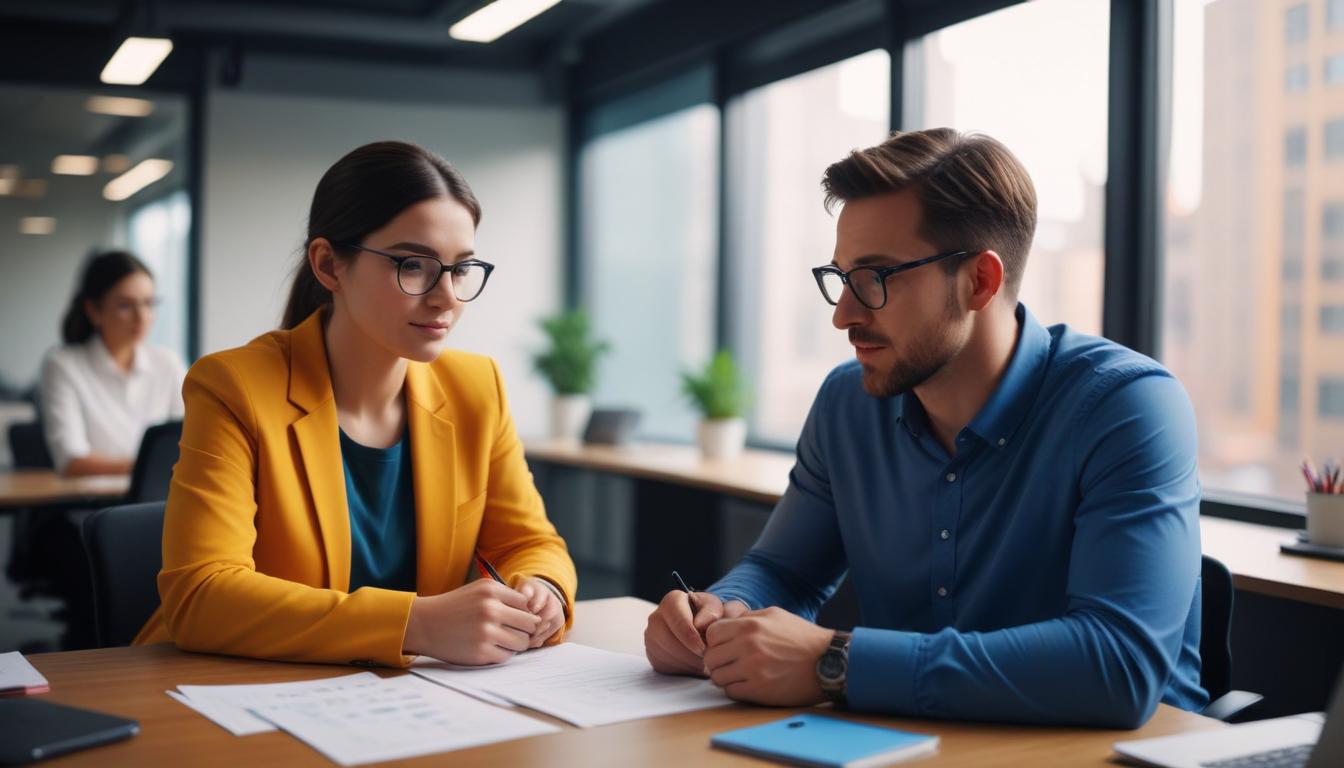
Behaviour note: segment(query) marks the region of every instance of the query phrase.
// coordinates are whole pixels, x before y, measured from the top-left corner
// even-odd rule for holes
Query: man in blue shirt
[[[833,262],[813,272],[858,358],[837,367],[822,385],[802,431],[789,484],[756,545],[734,569],[703,593],[670,592],[650,617],[644,640],[650,661],[660,672],[707,675],[735,699],[774,705],[806,705],[830,699],[855,709],[918,716],[1138,728],[1161,702],[1199,711],[1209,698],[1199,684],[1200,557],[1195,425],[1192,407],[1181,385],[1158,363],[1118,345],[1059,326],[1043,327],[1017,298],[1036,222],[1035,192],[1027,172],[1004,146],[988,137],[938,129],[896,134],[879,146],[855,152],[826,170],[827,207],[841,203]],[[858,594],[862,620],[852,634],[819,627],[812,620],[847,572]]]

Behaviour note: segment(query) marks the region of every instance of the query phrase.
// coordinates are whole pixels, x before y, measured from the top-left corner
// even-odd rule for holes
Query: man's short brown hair
[[[941,250],[996,251],[1004,262],[1006,287],[1011,295],[1017,296],[1036,224],[1036,195],[1031,178],[1016,157],[1001,142],[982,134],[964,134],[948,127],[927,130],[893,133],[880,145],[855,151],[827,168],[822,182],[828,212],[838,203],[910,189],[919,198],[923,213],[918,234]],[[958,262],[947,262],[952,269]]]

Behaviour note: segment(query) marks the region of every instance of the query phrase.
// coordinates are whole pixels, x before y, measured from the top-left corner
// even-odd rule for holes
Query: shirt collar
[[[136,346],[130,370],[125,372],[119,367],[106,346],[100,334],[95,332],[91,337],[87,345],[96,364],[107,371],[122,376],[127,376],[146,373],[149,369],[149,362],[142,345]]]
[[[1019,328],[1015,349],[1001,380],[985,404],[966,428],[990,445],[1001,447],[1006,445],[1025,418],[1033,402],[1045,373],[1050,344],[1049,332],[1037,321],[1024,304],[1019,302],[1015,312]],[[918,436],[925,429],[927,416],[917,396],[911,391],[901,395],[898,418],[911,434]]]
[[[908,391],[900,395],[900,401],[897,419],[905,426],[908,432],[917,437],[924,430],[926,415],[921,403],[918,398],[913,392]]]
[[[1019,327],[1018,337],[1013,355],[999,383],[984,405],[966,428],[992,446],[1001,447],[1007,444],[1018,427],[1022,424],[1035,400],[1046,371],[1051,341],[1049,333],[1035,318],[1023,303],[1019,303],[1015,312]]]

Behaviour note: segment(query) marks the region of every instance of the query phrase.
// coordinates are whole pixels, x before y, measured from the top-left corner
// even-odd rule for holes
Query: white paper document
[[[411,672],[447,687],[465,691],[471,689],[484,691],[583,728],[722,706],[732,703],[723,692],[706,679],[662,675],[653,670],[646,658],[567,643],[521,654],[500,665],[484,667],[459,667],[426,660],[412,665]]]
[[[244,736],[276,730],[274,726],[249,711],[255,703],[270,703],[277,694],[287,696],[303,696],[314,690],[324,691],[334,686],[339,687],[381,679],[370,671],[331,678],[283,683],[228,685],[178,685],[179,695],[169,690],[168,695],[196,711],[237,736]]]
[[[495,707],[411,675],[361,682],[295,697],[277,696],[272,704],[253,704],[253,711],[306,743],[336,763],[347,766],[412,757],[556,732],[561,729],[513,711]]]
[[[169,690],[164,692],[176,701],[195,711],[236,736],[244,736],[276,730],[274,726],[239,707],[228,705],[222,705],[209,701],[194,701],[176,690]]]
[[[48,682],[19,651],[0,653],[0,695],[9,694],[41,693],[49,690]]]
[[[512,711],[497,708],[411,675],[384,679],[368,671],[329,679],[275,684],[216,686],[181,686],[168,694],[239,736],[281,728],[343,766],[411,757],[554,732],[559,728]]]

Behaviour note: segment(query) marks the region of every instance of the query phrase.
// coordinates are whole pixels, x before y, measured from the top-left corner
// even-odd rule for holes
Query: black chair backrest
[[[1201,663],[1201,684],[1209,694],[1211,701],[1216,700],[1231,690],[1231,671],[1232,659],[1230,638],[1234,596],[1232,575],[1225,565],[1205,554],[1202,558],[1202,594],[1200,647]]]
[[[8,439],[13,465],[16,469],[54,469],[54,461],[49,450],[40,421],[11,424],[8,429]]]
[[[130,485],[125,501],[129,504],[166,500],[173,469],[178,458],[182,429],[182,421],[171,421],[150,427],[143,436],[132,472]]]
[[[103,508],[83,520],[82,533],[93,582],[95,621],[99,645],[103,647],[128,645],[158,607],[157,575],[162,563],[161,545],[165,502],[156,502]]]

